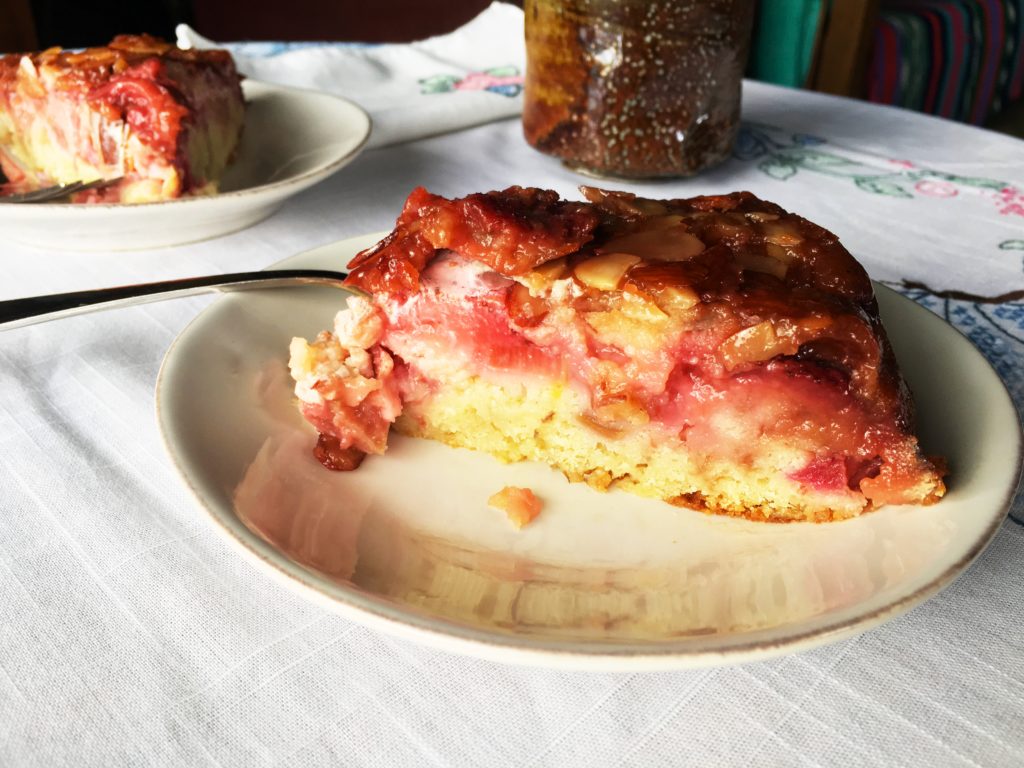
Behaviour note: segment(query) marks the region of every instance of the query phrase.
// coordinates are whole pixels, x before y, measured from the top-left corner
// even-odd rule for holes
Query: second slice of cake
[[[244,105],[239,76],[227,51],[184,51],[150,36],[122,35],[108,45],[78,52],[54,49],[32,54],[0,56],[0,167],[15,190],[24,191],[52,184],[122,178],[122,183],[84,196],[77,201],[143,203],[216,192],[221,177],[236,150],[243,126]]]
[[[414,190],[390,236],[352,261],[348,285],[365,293],[351,298],[330,332],[292,343],[291,367],[302,412],[320,433],[316,454],[327,467],[351,470],[369,453],[383,453],[392,424],[401,432],[491,453],[506,461],[539,460],[601,490],[615,487],[708,511],[763,520],[831,520],[851,517],[889,503],[932,503],[944,494],[941,467],[920,453],[912,428],[912,404],[881,325],[869,278],[833,234],[748,193],[659,201],[585,187],[586,202],[563,201],[553,192],[515,187],[451,200]]]

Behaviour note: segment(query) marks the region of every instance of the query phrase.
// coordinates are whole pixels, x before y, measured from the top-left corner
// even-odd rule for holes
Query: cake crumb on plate
[[[534,520],[540,514],[543,504],[530,489],[512,486],[507,486],[487,499],[488,506],[504,512],[513,524],[520,529]]]

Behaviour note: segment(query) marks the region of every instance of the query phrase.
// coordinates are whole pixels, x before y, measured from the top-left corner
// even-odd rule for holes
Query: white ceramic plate
[[[355,473],[326,472],[310,455],[315,436],[294,409],[285,364],[289,339],[328,328],[345,295],[332,288],[298,288],[230,295],[209,307],[183,332],[167,354],[157,387],[159,421],[169,453],[219,530],[264,569],[355,621],[450,650],[503,661],[602,670],[666,669],[746,661],[819,645],[867,630],[925,600],[961,573],[996,533],[1016,488],[1021,462],[1021,435],[1014,407],[996,374],[968,341],[937,316],[881,286],[877,296],[898,357],[916,397],[923,445],[950,460],[950,492],[935,507],[892,507],[843,523],[772,525],[714,517],[617,492],[600,494],[541,465],[502,465],[488,456],[415,439],[394,438],[386,457],[369,457]],[[490,494],[508,484],[531,486],[547,504],[540,518],[520,532],[485,504]],[[331,245],[281,262],[278,266],[338,268],[375,236]]]
[[[0,227],[5,237],[40,248],[95,251],[106,250],[132,250],[169,246],[211,238],[249,227],[274,213],[289,197],[328,177],[354,159],[370,135],[370,117],[354,103],[328,94],[245,80],[242,85],[247,103],[246,121],[237,157],[227,171],[217,195],[135,205],[116,204],[84,205],[61,203],[38,205],[0,204]]]

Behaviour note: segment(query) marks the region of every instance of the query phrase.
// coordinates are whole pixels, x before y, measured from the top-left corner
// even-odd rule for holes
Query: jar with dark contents
[[[527,59],[523,124],[526,141],[542,152],[562,158],[568,166],[585,173],[632,178],[690,176],[727,158],[738,131],[742,75],[747,61],[755,0],[525,0]]]

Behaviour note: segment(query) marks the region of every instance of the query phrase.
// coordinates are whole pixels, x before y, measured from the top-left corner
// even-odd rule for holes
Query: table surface
[[[631,675],[557,672],[501,665],[442,653],[376,633],[305,601],[238,557],[205,519],[164,454],[153,411],[153,388],[162,357],[175,336],[209,302],[201,297],[93,315],[0,333],[0,765],[556,765],[867,765],[1018,766],[1024,763],[1024,515],[1019,502],[989,548],[964,576],[931,601],[874,631],[812,651],[745,666],[687,672]],[[748,83],[744,99],[744,129],[733,160],[696,179],[633,185],[648,196],[679,196],[746,188],[836,231],[876,279],[991,294],[1024,287],[1024,142],[919,115],[818,95]],[[406,194],[417,184],[448,196],[518,184],[550,187],[570,196],[581,180],[526,146],[515,119],[366,152],[342,172],[292,200],[274,217],[244,232],[189,246],[135,253],[47,253],[5,243],[0,298],[261,267],[293,253],[346,237],[389,228]],[[1024,400],[1024,303],[989,305],[903,290],[962,329],[992,360],[1020,407]]]

